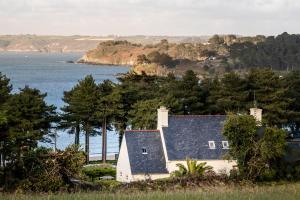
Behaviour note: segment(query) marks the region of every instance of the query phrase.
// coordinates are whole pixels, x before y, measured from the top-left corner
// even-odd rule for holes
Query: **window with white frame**
[[[120,176],[122,176],[122,172],[120,172]]]
[[[209,147],[209,149],[216,149],[216,146],[214,141],[208,141]]]
[[[229,149],[229,145],[228,141],[222,141],[223,150],[224,149]]]
[[[142,148],[142,154],[148,154],[147,149],[146,148]]]

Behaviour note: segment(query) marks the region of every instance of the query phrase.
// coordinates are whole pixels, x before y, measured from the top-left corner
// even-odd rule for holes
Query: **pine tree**
[[[254,95],[258,107],[262,108],[264,113],[264,118],[268,125],[272,126],[276,126],[280,127],[287,122],[287,118],[286,114],[287,108],[291,100],[286,94],[286,88],[283,87],[283,83],[282,79],[271,70],[260,70],[254,69],[249,72],[246,77],[247,85],[249,93],[248,102],[248,108],[253,106]]]
[[[76,145],[80,145],[80,137],[81,127],[81,123],[79,115],[76,115],[76,110],[72,110],[75,108],[72,105],[72,100],[74,93],[75,90],[76,92],[76,86],[69,91],[65,91],[64,94],[63,101],[64,101],[66,105],[60,109],[64,112],[61,115],[61,119],[60,121],[59,128],[64,130],[68,129],[68,133],[71,134],[75,134],[75,139],[74,144]]]
[[[200,87],[200,83],[199,79],[193,71],[189,70],[188,69],[180,81],[178,83],[178,88],[174,91],[175,93],[175,97],[181,102],[184,114],[203,114],[204,98],[202,88]]]
[[[85,142],[86,162],[89,163],[89,141],[90,135],[96,134],[95,128],[97,127],[97,123],[95,117],[95,112],[97,103],[97,86],[92,76],[88,74],[84,79],[79,81],[77,85],[70,91],[65,93],[65,100],[67,104],[63,109],[65,112],[63,115],[65,121],[63,125],[67,125],[72,128],[78,128],[76,132],[79,132],[79,127],[81,127],[85,134]]]
[[[229,111],[234,113],[238,112],[245,111],[246,103],[248,95],[246,81],[242,79],[239,75],[233,72],[231,73],[225,74],[223,78],[220,81],[220,86],[217,91],[214,92],[215,97],[216,101],[215,103],[217,108],[220,112],[224,114]]]
[[[284,88],[286,88],[286,91],[285,96],[291,99],[288,105],[286,114],[287,118],[287,124],[286,124],[290,129],[293,134],[299,134],[300,130],[300,71],[291,71],[284,79]]]
[[[117,116],[122,113],[122,104],[120,103],[121,97],[119,93],[114,91],[115,85],[115,84],[108,80],[105,80],[104,82],[98,85],[97,101],[97,105],[95,115],[95,119],[96,119],[100,122],[102,133],[101,131],[102,137],[102,162],[106,163],[107,149],[107,128],[109,128],[110,129]]]
[[[8,131],[8,136],[9,140],[5,150],[9,151],[10,160],[13,161],[15,160],[20,161],[22,153],[24,149],[29,149],[36,148],[39,141],[46,141],[46,137],[50,131],[53,122],[55,121],[56,117],[55,107],[52,105],[47,105],[45,101],[46,94],[42,94],[39,90],[30,88],[27,86],[19,91],[21,93],[13,94],[6,104],[7,111]]]
[[[10,80],[4,75],[0,72],[0,166],[3,165],[4,167],[5,163],[5,156],[4,151],[5,143],[7,142],[8,138],[8,128],[7,109],[5,106],[5,104],[8,100],[11,94],[10,93],[12,89],[12,87],[10,84]]]
[[[133,129],[142,129],[147,130],[152,129],[156,129],[157,125],[157,109],[160,107],[161,103],[160,99],[153,99],[149,100],[139,101],[132,106],[132,110],[129,112],[130,120],[130,125],[131,123]]]

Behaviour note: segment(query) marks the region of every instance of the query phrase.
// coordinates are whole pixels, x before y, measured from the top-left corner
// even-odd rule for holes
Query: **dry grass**
[[[300,199],[300,183],[281,183],[283,184],[269,185],[241,186],[233,186],[227,187],[225,186],[201,188],[190,190],[183,190],[181,189],[169,191],[152,191],[144,192],[136,191],[134,192],[130,190],[126,192],[108,193],[110,192],[98,192],[76,193],[70,194],[66,193],[58,194],[45,194],[33,195],[25,194],[27,195],[17,194],[2,194],[0,197],[1,200],[12,200],[14,199],[27,200],[31,199],[36,200],[47,200],[85,200],[90,199],[97,200],[95,199],[112,200],[140,200],[138,199],[147,200],[165,200],[169,199],[178,200],[184,199],[189,200],[202,200],[200,199],[223,200],[231,199],[238,200],[255,200],[259,199],[268,200],[288,200],[293,199],[297,200]]]

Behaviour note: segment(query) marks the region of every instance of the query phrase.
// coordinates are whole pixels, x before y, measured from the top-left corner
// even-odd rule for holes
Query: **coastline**
[[[119,67],[126,67],[130,68],[134,67],[132,65],[120,64],[103,63],[97,62],[85,61],[81,59],[80,59],[74,63],[81,64],[93,65],[98,66],[104,66]]]

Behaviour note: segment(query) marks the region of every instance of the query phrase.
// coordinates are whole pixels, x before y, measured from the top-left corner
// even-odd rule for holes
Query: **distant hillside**
[[[144,44],[132,43],[128,41],[111,41],[101,42],[96,48],[89,51],[83,56],[80,62],[94,64],[128,65],[132,66],[132,70],[138,73],[146,72],[148,74],[165,75],[170,72],[180,75],[189,69],[193,70],[200,76],[209,76],[219,74],[221,75],[232,70],[242,72],[251,68],[271,68],[279,71],[300,69],[300,35],[291,35],[287,33],[280,34],[282,35],[268,37],[260,35],[253,37],[244,37],[232,35],[215,35],[204,42],[183,42],[175,43],[164,39],[155,44]]]
[[[170,43],[166,40],[162,40],[158,43],[149,45],[136,44],[125,41],[110,41],[101,43],[94,49],[87,52],[79,62],[94,64],[128,65],[133,66],[133,70],[139,73],[143,71],[149,74],[157,74],[161,75],[170,71],[176,70],[176,73],[183,73],[187,68],[191,68],[196,71],[202,74],[206,64],[210,66],[213,61],[215,66],[218,65],[213,57],[210,61],[208,58],[217,55],[220,57],[227,57],[228,52],[224,45],[220,45],[216,46],[207,44],[197,43]]]
[[[191,43],[200,42],[205,42],[209,38],[205,36],[201,37],[183,37],[153,36],[130,36],[126,37],[116,36],[107,36],[103,37],[89,36],[48,36],[26,35],[4,35],[0,37],[0,51],[27,52],[85,52],[91,49],[96,48],[99,42],[104,41],[110,41],[125,40],[129,41],[133,43],[148,44],[153,44],[158,42],[163,39],[167,39],[175,43],[188,42],[193,42]]]

